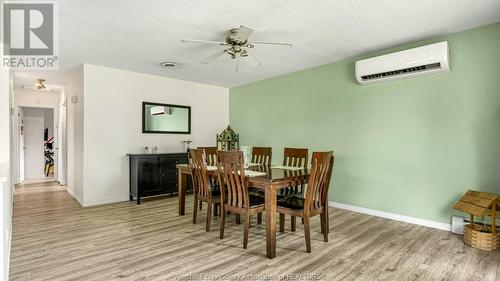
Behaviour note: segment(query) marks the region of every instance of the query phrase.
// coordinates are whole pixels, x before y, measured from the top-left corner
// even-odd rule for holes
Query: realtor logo
[[[56,3],[39,3],[18,2],[16,3],[3,3],[3,52],[2,65],[12,69],[35,70],[50,70],[57,69],[58,65],[57,61],[57,36],[56,29],[57,25],[56,18]]]

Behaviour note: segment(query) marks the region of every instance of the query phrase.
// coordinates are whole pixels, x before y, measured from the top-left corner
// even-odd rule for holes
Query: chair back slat
[[[243,153],[240,151],[217,151],[217,162],[219,181],[221,184],[221,195],[226,202],[228,206],[239,208],[249,208],[249,197],[245,177]],[[227,201],[225,198],[227,192]]]
[[[207,198],[211,198],[212,193],[211,192],[209,174],[207,168],[205,153],[203,149],[191,149],[189,155],[189,165],[191,172],[194,191],[198,196]]]
[[[272,148],[270,147],[253,147],[252,150],[252,157],[251,162],[254,163],[262,165],[269,165],[271,164],[272,156]]]
[[[196,149],[203,149],[205,152],[207,166],[214,166],[216,165],[217,157],[217,147],[199,147]]]
[[[299,167],[307,167],[308,161],[308,149],[306,148],[290,148],[286,147],[284,150],[284,154],[283,163],[284,166]]]
[[[299,167],[306,168],[308,163],[308,148],[293,148],[285,147],[283,157],[283,166]],[[306,182],[298,182],[297,184],[285,189],[282,189],[279,191],[281,195],[288,196],[286,195],[301,194],[305,189]]]
[[[307,188],[304,206],[305,211],[308,212],[318,208],[322,208],[327,206],[327,199],[330,180],[331,178],[334,160],[334,154],[332,150],[328,152],[314,152],[312,158],[312,166]]]

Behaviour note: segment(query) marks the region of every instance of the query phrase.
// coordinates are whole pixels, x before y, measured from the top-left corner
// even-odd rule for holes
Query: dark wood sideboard
[[[126,154],[129,156],[130,172],[130,198],[131,202],[135,197],[138,205],[142,197],[178,193],[178,171],[176,167],[177,164],[188,164],[188,157],[187,153],[159,153],[157,154]],[[187,185],[191,186],[189,179]]]

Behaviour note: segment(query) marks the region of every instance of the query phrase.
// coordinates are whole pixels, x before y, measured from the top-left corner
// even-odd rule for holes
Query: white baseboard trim
[[[6,266],[5,264],[4,271],[5,269],[4,276],[5,280],[8,280],[10,269],[11,250],[12,242],[12,221],[11,219],[10,226],[10,231],[8,231],[8,239],[6,248],[8,249],[7,251],[7,255],[5,258]]]
[[[49,178],[44,175],[46,174],[41,174],[39,175],[25,176],[25,177],[23,181],[29,180],[27,181],[34,180],[44,180]]]
[[[83,200],[78,196],[71,190],[68,188],[66,188],[66,190],[79,204],[83,206]]]
[[[377,210],[356,206],[333,201],[329,201],[329,206],[332,207],[356,212],[389,219],[404,222],[433,228],[447,231],[451,231],[451,224],[442,223],[430,220],[413,217],[392,213],[384,211]]]
[[[83,202],[82,206],[85,207],[100,205],[107,204],[115,203],[120,202],[129,201],[129,197],[128,196],[126,197],[121,197],[113,198],[102,200],[93,201]]]

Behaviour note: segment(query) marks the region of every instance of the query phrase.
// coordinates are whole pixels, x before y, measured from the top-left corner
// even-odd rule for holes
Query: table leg
[[[274,258],[276,255],[276,189],[271,185],[265,186],[265,202],[266,224],[266,256],[269,258]]]
[[[180,216],[181,216],[185,214],[185,200],[186,182],[186,174],[180,171],[182,170],[178,169],[178,212]]]

